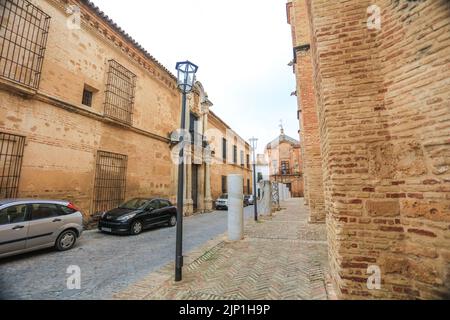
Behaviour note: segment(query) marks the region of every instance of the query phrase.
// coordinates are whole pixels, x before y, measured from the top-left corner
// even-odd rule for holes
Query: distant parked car
[[[160,225],[168,225],[171,227],[175,226],[177,222],[177,209],[169,200],[154,198],[136,198],[126,202],[117,208],[104,213],[102,215],[98,224],[98,229],[103,232],[117,234],[125,234],[138,235],[144,230],[150,227]]]
[[[245,198],[248,206],[249,205],[254,205],[254,195],[246,195]]]
[[[83,231],[83,217],[81,212],[72,203],[65,201],[14,199],[0,200],[0,258],[46,248],[53,247],[60,251],[65,251],[73,248],[77,240],[81,235]]]
[[[216,200],[215,204],[216,210],[228,210],[228,194],[223,194]]]

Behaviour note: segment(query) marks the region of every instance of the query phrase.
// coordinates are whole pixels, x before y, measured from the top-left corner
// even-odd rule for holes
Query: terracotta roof
[[[147,58],[152,61],[158,66],[170,75],[173,79],[178,80],[172,72],[171,72],[155,58],[127,33],[110,18],[97,6],[93,2],[89,0],[80,0],[80,2],[84,4],[90,8],[95,14],[109,25],[113,29],[122,36],[129,42],[137,49]]]

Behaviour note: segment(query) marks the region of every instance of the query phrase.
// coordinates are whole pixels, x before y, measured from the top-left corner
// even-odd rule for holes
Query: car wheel
[[[177,217],[174,215],[173,214],[170,218],[169,223],[168,223],[170,227],[172,227],[176,226],[177,222]]]
[[[141,221],[136,221],[132,223],[130,231],[131,235],[137,235],[141,233],[143,229],[143,226]]]
[[[77,238],[77,234],[72,230],[68,230],[61,233],[56,242],[56,246],[57,250],[61,251],[65,251],[69,250],[73,248],[76,242]]]

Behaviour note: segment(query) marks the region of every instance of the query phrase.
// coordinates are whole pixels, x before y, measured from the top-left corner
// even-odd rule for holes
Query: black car
[[[102,214],[98,224],[98,229],[103,232],[117,234],[127,234],[136,235],[140,234],[143,230],[153,226],[162,225],[167,225],[171,227],[175,226],[177,222],[177,208],[169,201],[164,199],[150,198],[135,198],[123,204],[117,208],[109,211]]]

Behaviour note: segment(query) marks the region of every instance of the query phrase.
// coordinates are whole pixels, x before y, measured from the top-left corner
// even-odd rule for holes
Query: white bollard
[[[243,175],[228,175],[228,237],[230,241],[238,241],[244,239],[244,226],[243,203]]]
[[[279,196],[280,202],[284,201],[284,195],[283,188],[283,184],[279,183],[278,185],[279,191]]]
[[[261,198],[258,202],[258,211],[261,216],[270,216],[272,213],[272,186],[270,182],[271,181],[261,181],[259,184],[261,188],[262,192],[261,193]]]

